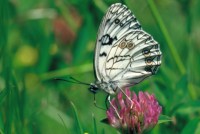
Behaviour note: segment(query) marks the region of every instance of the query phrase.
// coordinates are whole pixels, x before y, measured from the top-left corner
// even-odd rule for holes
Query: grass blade
[[[47,80],[59,77],[61,77],[73,74],[74,73],[79,74],[91,71],[93,70],[93,65],[91,64],[85,64],[80,66],[74,67],[69,68],[71,67],[69,67],[65,69],[62,69],[54,71],[49,72],[41,75],[41,79],[43,80]]]
[[[94,116],[94,114],[92,114],[94,126],[94,134],[97,134],[97,127],[96,120]]]
[[[194,118],[196,119],[191,120],[184,128],[181,133],[182,134],[186,134],[193,133],[197,134],[198,133],[197,130],[200,131],[198,130],[198,126],[200,123],[200,119],[198,118]]]
[[[73,111],[75,116],[76,124],[79,131],[79,134],[83,134],[83,130],[78,116],[77,110],[74,104],[71,102],[72,108],[73,106]]]
[[[58,115],[62,122],[65,129],[66,133],[69,133],[69,130],[66,125],[61,115],[59,113]]]
[[[158,124],[172,121],[173,120],[169,117],[165,115],[160,115],[159,117]]]
[[[180,71],[182,75],[186,73],[185,67],[184,66],[181,60],[179,54],[178,56],[178,52],[177,52],[175,47],[173,46],[175,46],[172,40],[169,35],[167,28],[166,28],[162,19],[157,9],[153,0],[147,0],[147,1],[152,12],[156,20],[165,39],[169,48],[176,63],[178,68]]]

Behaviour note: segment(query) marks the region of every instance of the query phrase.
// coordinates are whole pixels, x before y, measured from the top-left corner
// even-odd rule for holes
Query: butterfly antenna
[[[91,84],[82,82],[72,77],[70,77],[68,78],[72,80],[65,79],[59,78],[53,78],[56,80],[65,81],[66,82],[78,84],[88,85],[91,86]],[[93,102],[95,107],[96,107],[102,110],[106,111],[107,110],[97,105],[96,101],[96,97],[94,92],[94,102]],[[107,105],[106,106],[107,108]]]
[[[70,76],[69,79],[70,79],[78,83],[86,85],[91,85],[88,83],[82,82]]]
[[[59,78],[53,78],[56,80],[64,81],[70,83],[80,84],[85,85],[91,85],[89,83],[85,83],[77,80],[71,77],[68,79],[73,79],[71,80]]]

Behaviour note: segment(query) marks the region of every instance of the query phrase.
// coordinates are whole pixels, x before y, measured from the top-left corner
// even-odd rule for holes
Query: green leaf
[[[106,124],[109,125],[108,118],[104,118],[106,119],[102,119],[101,122]]]
[[[72,108],[73,106],[73,110],[75,117],[76,124],[77,126],[78,131],[79,129],[79,134],[83,134],[83,130],[78,116],[77,110],[74,104],[71,102]]]
[[[196,112],[198,112],[200,109],[200,101],[198,100],[194,100],[196,101],[190,101],[186,103],[182,103],[181,105],[181,103],[175,107],[174,108],[171,112],[171,113],[176,114],[176,113],[183,114],[190,114]]]
[[[3,89],[0,93],[0,104],[1,104],[3,100],[6,96],[8,93],[8,91],[4,89],[4,91]]]
[[[200,87],[192,83],[188,83],[187,87],[188,85],[188,90],[189,94],[191,97],[191,98],[195,100],[196,99],[198,99],[198,95],[200,95],[196,92],[200,91]]]
[[[172,55],[172,56],[176,63],[181,73],[181,74],[185,74],[186,71],[184,66],[178,53],[176,47],[175,49],[176,44],[175,46],[174,44],[165,25],[157,8],[154,1],[152,0],[147,0],[147,1],[149,5],[149,7],[153,14],[164,37],[167,43],[169,49]]]
[[[158,85],[155,84],[155,88],[154,88],[153,92],[156,96],[157,100],[158,99],[161,104],[165,106],[167,104],[167,100],[165,96],[161,90],[162,89],[159,89]]]
[[[97,134],[97,127],[96,120],[94,116],[94,114],[92,114],[94,127],[94,134]]]
[[[91,15],[87,15],[86,14],[85,19],[82,26],[78,32],[76,40],[74,44],[73,53],[73,60],[74,64],[76,64],[77,66],[77,64],[82,62],[85,61],[84,59],[88,53],[87,50],[87,46],[91,41],[93,42],[96,37],[96,33],[94,23],[92,18]],[[94,43],[95,45],[95,42]]]
[[[200,124],[200,118],[196,118],[192,120],[183,128],[183,129],[181,133],[182,134],[188,134],[193,133],[194,134],[198,134],[200,131],[198,128],[198,127]]]
[[[67,76],[67,75],[71,75],[77,73],[75,74],[79,74],[92,71],[93,70],[93,66],[90,62],[90,64],[85,64],[77,66],[71,67],[70,67],[63,69],[57,70],[42,74],[40,77],[42,80],[47,80],[55,78]]]
[[[172,121],[172,119],[168,116],[164,115],[160,115],[159,117],[158,124]]]
[[[108,8],[108,7],[103,1],[99,0],[94,0],[94,3],[104,14]]]

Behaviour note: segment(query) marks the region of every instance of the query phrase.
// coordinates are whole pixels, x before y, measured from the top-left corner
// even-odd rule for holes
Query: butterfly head
[[[96,94],[99,89],[97,85],[93,83],[91,83],[89,88],[88,89],[89,91],[95,94],[95,92]]]

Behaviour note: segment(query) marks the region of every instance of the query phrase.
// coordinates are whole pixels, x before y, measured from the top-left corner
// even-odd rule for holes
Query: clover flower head
[[[117,96],[112,99],[110,103],[110,107],[108,108],[107,113],[108,120],[110,125],[120,130],[124,133],[128,133],[139,134],[143,133],[143,132],[152,128],[157,124],[159,116],[162,110],[162,108],[158,103],[158,102],[154,96],[155,95],[150,95],[149,93],[140,91],[138,95],[138,96],[134,93],[136,92],[131,92],[127,87],[124,91],[124,93],[120,92],[117,95]]]

